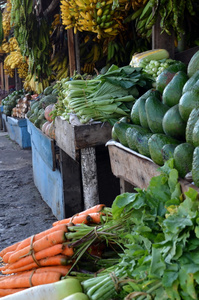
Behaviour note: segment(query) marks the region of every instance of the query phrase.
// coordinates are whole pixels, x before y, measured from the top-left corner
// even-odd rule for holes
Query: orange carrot
[[[76,214],[73,216],[72,217],[57,221],[53,223],[53,226],[56,226],[60,224],[67,224],[71,222],[74,224],[81,224],[76,222],[78,221],[74,221],[74,219],[78,216],[86,216],[90,214],[91,213],[96,213],[102,211],[102,209],[106,206],[103,204],[99,204],[97,205],[96,205],[81,212]],[[81,217],[79,220],[81,221]],[[83,218],[83,222],[85,221]],[[78,220],[77,218],[76,220]]]
[[[68,265],[68,258],[64,255],[58,255],[51,257],[47,257],[43,259],[39,260],[39,263],[41,267],[47,266],[58,265]],[[32,263],[31,263],[22,267],[21,267],[14,269],[9,269],[9,265],[5,270],[2,270],[2,274],[9,274],[21,272],[33,269],[33,268],[37,268],[39,266],[34,262]]]
[[[74,252],[73,248],[69,248],[68,245],[64,244],[58,244],[56,245],[55,245],[40,251],[35,253],[35,256],[36,260],[40,260],[47,257],[51,257],[62,253],[63,254],[70,257],[71,256],[75,253]],[[34,262],[32,255],[29,255],[11,264],[8,264],[8,268],[13,270],[14,272],[14,269],[25,266]]]
[[[93,223],[97,224],[101,223],[101,216],[104,214],[102,212],[98,212],[96,213],[90,213],[87,218],[89,219],[89,223]]]
[[[21,249],[29,245],[31,240],[31,237],[28,237],[27,239],[17,242],[5,248],[0,251],[0,257],[3,257],[6,253],[14,251],[17,249]],[[52,227],[46,230],[39,233],[35,234],[34,239],[37,240],[52,232],[59,230],[67,230],[67,227],[61,224],[61,227],[60,225],[58,226]],[[4,262],[8,262],[6,261],[4,260]]]
[[[2,297],[13,294],[17,292],[25,290],[27,288],[15,288],[9,289],[10,288],[6,289],[0,289],[0,297]]]
[[[50,233],[60,230],[62,230],[66,232],[67,232],[67,226],[65,224],[61,224],[46,230],[34,235],[34,241],[36,241],[44,237]],[[31,238],[32,237],[28,237],[28,238],[24,240],[18,245],[17,250],[19,250],[28,246],[29,244],[30,246]]]
[[[50,247],[51,246],[56,244],[63,243],[65,240],[66,242],[65,233],[67,231],[60,230],[50,233],[37,241],[33,242],[32,248],[34,249],[34,252],[37,252]],[[13,263],[23,257],[30,254],[31,249],[31,245],[28,246],[13,253],[9,258],[8,263]]]
[[[16,251],[9,251],[11,252],[6,252],[5,255],[4,254],[2,258],[4,263],[7,263],[9,259],[10,255],[11,255]]]
[[[4,280],[2,281],[0,281],[0,287],[1,289],[16,288],[27,288],[31,287],[31,282],[32,284],[32,286],[37,286],[39,285],[51,283],[59,281],[61,277],[61,273],[57,272],[47,272],[43,273],[33,273],[33,275],[32,276],[28,274],[26,275],[13,278],[10,276]]]
[[[6,254],[4,253],[10,252],[15,250],[20,243],[21,242],[17,242],[17,243],[11,245],[5,248],[0,251],[0,257],[2,257]]]

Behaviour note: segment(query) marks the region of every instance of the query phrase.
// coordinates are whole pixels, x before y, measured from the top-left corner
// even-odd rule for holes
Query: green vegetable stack
[[[199,151],[196,150],[199,146],[199,125],[198,118],[199,114],[198,110],[199,104],[199,62],[198,64],[199,51],[192,56],[188,66],[179,61],[174,61],[157,76],[156,69],[154,74],[155,82],[154,87],[137,97],[131,111],[130,117],[131,121],[126,123],[118,121],[114,124],[112,132],[113,132],[112,138],[125,146],[150,158],[158,165],[163,165],[165,161],[170,158],[174,158],[175,166],[182,178],[192,171],[193,182],[199,187],[199,174],[198,170],[199,162]],[[137,63],[143,64],[143,73],[151,63],[152,65],[151,55],[155,55],[155,53],[148,51],[148,59],[146,52],[136,55],[137,59]],[[165,55],[160,48],[159,55]],[[159,63],[158,56],[157,58],[157,65]],[[133,62],[136,63],[135,57]]]

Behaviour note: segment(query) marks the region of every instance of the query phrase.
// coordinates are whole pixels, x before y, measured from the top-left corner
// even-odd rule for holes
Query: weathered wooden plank
[[[80,166],[78,162],[74,160],[61,149],[59,149],[60,155],[60,167],[62,176],[63,186],[63,193],[65,213],[65,217],[69,217],[83,210],[84,206],[83,201],[82,190],[82,186],[81,175]]]
[[[159,166],[152,162],[146,159],[137,156],[122,149],[116,146],[110,145],[108,147],[109,150],[111,167],[113,174],[117,177],[121,178],[136,187],[143,188],[141,189],[147,188],[152,177],[160,175],[159,169],[158,171]],[[183,179],[179,179],[183,193],[187,191],[190,187],[195,189],[199,193],[199,188],[194,185]]]
[[[89,148],[86,148],[81,150],[81,165],[82,179],[83,187],[84,205],[84,209],[87,209],[95,205],[99,204],[98,182],[97,175],[96,155],[94,146]]]
[[[111,137],[111,126],[108,122],[102,123],[98,123],[87,125],[72,125],[68,122],[59,117],[55,118],[55,133],[56,141],[59,147],[75,160],[79,160],[79,149],[90,148],[88,147],[93,147],[105,144]]]
[[[74,37],[73,28],[67,30],[68,46],[69,60],[70,74],[71,78],[74,74],[75,69],[76,71],[76,66],[75,49],[75,44]]]

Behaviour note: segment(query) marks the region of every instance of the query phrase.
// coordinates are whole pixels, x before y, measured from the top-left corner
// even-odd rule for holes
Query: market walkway
[[[10,140],[7,132],[0,131],[0,250],[7,246],[43,230],[49,228],[56,219],[48,205],[43,201],[40,194],[35,186],[33,181],[32,160],[31,150],[22,150],[18,144]]]

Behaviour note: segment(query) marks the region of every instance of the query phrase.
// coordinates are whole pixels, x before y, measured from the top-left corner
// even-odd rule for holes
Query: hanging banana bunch
[[[64,56],[63,53],[57,52],[56,54],[49,64],[49,65],[51,68],[54,75],[54,79],[60,81],[62,79],[67,77],[69,73],[68,62],[68,58],[65,54]]]
[[[12,78],[14,75],[14,70],[17,69],[20,78],[24,78],[27,76],[28,72],[28,64],[26,59],[22,56],[20,51],[11,51],[9,55],[8,54],[4,61],[4,67],[5,73],[10,75]]]
[[[10,33],[11,27],[10,23],[11,17],[11,7],[12,9],[11,1],[9,0],[7,0],[6,6],[2,14],[2,21],[4,36],[4,38],[8,37]]]
[[[128,15],[128,12],[131,7],[131,0],[116,0],[118,1],[110,0],[106,1],[88,0],[61,0],[61,11],[62,23],[66,29],[73,28],[75,33],[79,30],[80,31],[87,31],[92,32],[97,34],[98,39],[115,36],[121,31],[125,30],[125,27],[123,23],[124,18]]]

